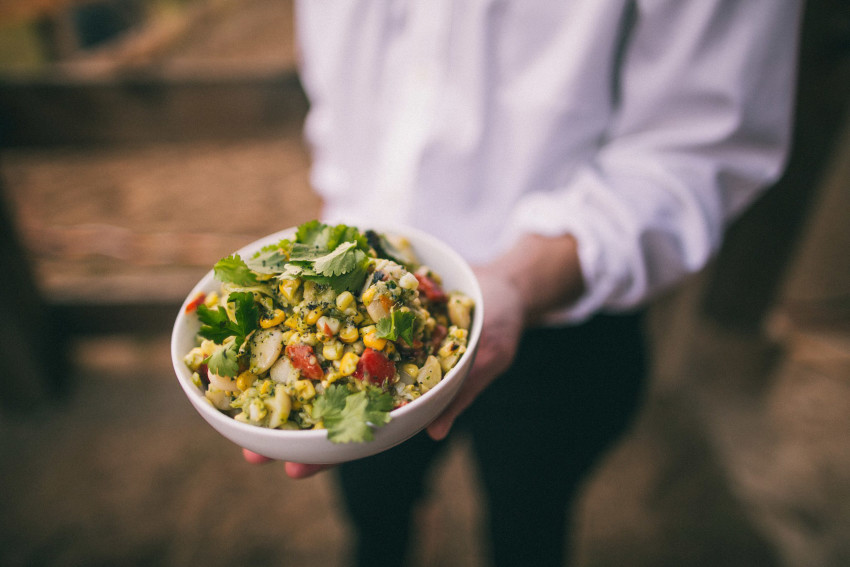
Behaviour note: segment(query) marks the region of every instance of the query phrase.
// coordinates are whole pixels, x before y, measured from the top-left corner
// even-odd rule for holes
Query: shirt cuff
[[[602,311],[628,311],[639,304],[647,289],[646,278],[641,266],[634,262],[641,254],[635,249],[634,220],[624,203],[610,194],[595,175],[587,174],[570,186],[569,191],[529,194],[517,204],[508,227],[511,240],[515,242],[522,234],[535,234],[552,237],[570,234],[577,240],[579,260],[585,288],[584,294],[571,305],[547,313],[543,319],[544,324],[564,324],[581,322]]]

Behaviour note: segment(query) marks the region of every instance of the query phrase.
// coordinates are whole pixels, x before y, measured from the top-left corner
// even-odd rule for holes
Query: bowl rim
[[[217,409],[203,399],[203,391],[192,382],[190,373],[183,360],[186,354],[180,351],[182,339],[190,324],[186,306],[201,292],[209,292],[216,282],[214,272],[211,268],[193,287],[182,303],[174,321],[170,343],[172,362],[178,381],[195,408],[207,419],[249,435],[280,441],[327,441],[327,429],[294,430],[272,429],[238,421]],[[481,333],[484,311],[482,292],[476,275],[466,260],[441,239],[423,230],[404,225],[381,223],[370,223],[368,229],[410,238],[415,241],[427,242],[429,248],[435,248],[463,273],[463,278],[470,282],[472,289],[464,291],[475,299],[475,308],[465,356],[470,356],[464,365],[473,363]],[[454,366],[439,383],[420,398],[390,411],[391,420],[385,425],[375,429],[375,434],[401,420],[408,414],[416,411],[418,402],[425,397],[450,387],[450,383],[457,379],[461,366]],[[253,253],[261,247],[295,235],[296,227],[290,227],[254,240],[232,253],[242,255]],[[352,224],[362,231],[361,226]]]

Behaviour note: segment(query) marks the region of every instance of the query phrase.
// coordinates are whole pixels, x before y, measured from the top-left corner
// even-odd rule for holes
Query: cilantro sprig
[[[344,385],[333,384],[319,396],[313,406],[312,414],[314,418],[321,419],[328,433],[328,439],[335,443],[366,442],[374,439],[373,428],[382,426],[390,421],[390,411],[394,408],[391,394],[376,387],[370,387],[352,394]]]
[[[211,356],[207,363],[210,369],[215,373],[222,376],[235,376],[238,372],[238,354],[241,347],[249,335],[259,327],[260,310],[251,292],[233,292],[228,297],[228,302],[234,304],[234,316],[232,320],[225,307],[219,306],[214,310],[204,305],[198,305],[197,314],[201,324],[199,331],[200,336],[224,346]]]
[[[283,273],[285,277],[299,277],[331,286],[338,293],[347,290],[355,293],[363,284],[368,274],[369,256],[369,244],[366,238],[359,233],[356,228],[343,225],[329,226],[313,220],[300,226],[296,233],[296,242],[292,244],[289,255],[289,260]]]

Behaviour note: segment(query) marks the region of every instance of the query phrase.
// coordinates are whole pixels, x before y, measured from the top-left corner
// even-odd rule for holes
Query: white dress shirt
[[[332,222],[408,224],[429,231],[452,245],[472,263],[484,262],[507,250],[522,233],[575,235],[587,291],[578,303],[553,315],[558,321],[578,321],[595,312],[628,309],[703,266],[719,246],[725,225],[781,173],[789,143],[800,10],[799,0],[303,0],[296,7],[302,79],[312,104],[305,132],[313,153],[312,183],[325,202],[324,217]]]

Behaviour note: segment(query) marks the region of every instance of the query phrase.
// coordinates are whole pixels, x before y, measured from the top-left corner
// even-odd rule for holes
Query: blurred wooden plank
[[[34,406],[47,396],[63,391],[66,385],[64,381],[67,371],[65,367],[65,342],[59,326],[50,316],[50,311],[36,283],[30,262],[16,230],[15,219],[9,207],[3,187],[0,183],[0,266],[4,267],[2,300],[0,304],[0,357],[4,362],[5,370],[0,373],[0,388],[5,393],[0,398],[0,403],[5,407],[16,409],[26,409]]]
[[[107,335],[147,335],[170,334],[182,303],[175,302],[124,302],[120,303],[55,303],[51,305],[52,317],[61,322],[66,333],[72,337]]]
[[[193,74],[186,71],[123,73],[92,77],[52,75],[40,77],[0,79],[0,143],[1,147],[123,144],[278,136],[292,133],[300,128],[307,109],[307,101],[295,70],[235,69],[222,68]]]

